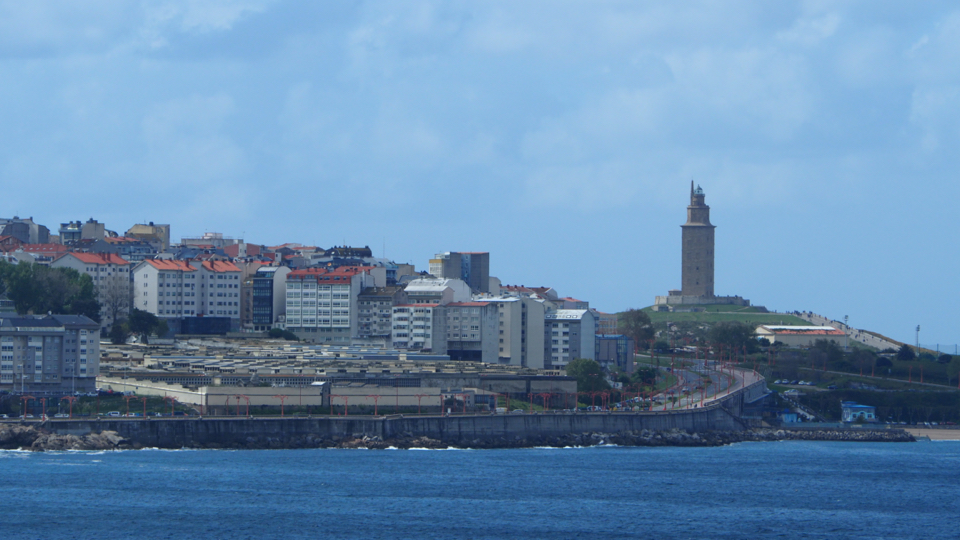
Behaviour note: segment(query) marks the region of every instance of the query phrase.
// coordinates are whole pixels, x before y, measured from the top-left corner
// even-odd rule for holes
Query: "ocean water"
[[[927,442],[900,444],[805,442],[743,443],[719,448],[629,448],[619,447],[499,450],[320,450],[234,451],[211,450],[35,453],[0,450],[0,539],[92,538],[650,538],[958,538],[960,532],[960,442]]]

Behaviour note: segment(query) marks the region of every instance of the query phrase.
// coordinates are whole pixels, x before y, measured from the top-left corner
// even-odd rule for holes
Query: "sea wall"
[[[559,413],[405,417],[401,415],[381,417],[243,418],[201,418],[65,420],[46,421],[41,427],[52,434],[82,436],[106,431],[115,432],[137,446],[167,448],[220,446],[233,447],[260,440],[366,438],[424,437],[452,444],[491,438],[505,439],[554,437],[580,433],[613,433],[682,430],[687,432],[740,431],[745,429],[743,423],[721,406],[702,409],[651,413]]]

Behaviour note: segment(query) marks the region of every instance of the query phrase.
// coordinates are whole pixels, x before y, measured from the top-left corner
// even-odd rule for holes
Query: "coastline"
[[[281,437],[251,435],[240,441],[232,441],[224,444],[213,442],[187,448],[210,449],[291,449],[314,448],[369,449],[444,449],[448,448],[485,449],[547,447],[561,448],[610,445],[644,447],[716,447],[742,442],[768,442],[798,440],[814,441],[867,442],[916,442],[915,435],[903,429],[855,430],[834,429],[812,430],[758,429],[738,431],[715,431],[689,432],[679,429],[654,431],[644,430],[614,433],[588,432],[555,436],[498,437],[494,436],[455,441],[443,440],[411,434],[384,438],[376,436],[317,436],[312,434]],[[39,427],[16,424],[0,425],[0,449],[20,449],[33,451],[62,450],[121,450],[151,447],[112,431],[105,431],[83,435],[56,434]]]

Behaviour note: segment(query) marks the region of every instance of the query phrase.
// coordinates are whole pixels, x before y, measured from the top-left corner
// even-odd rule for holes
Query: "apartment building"
[[[498,363],[538,369],[544,369],[544,318],[545,312],[543,302],[535,298],[518,296],[500,296],[494,297],[480,296],[476,298],[495,303],[498,308]]]
[[[364,288],[386,285],[385,268],[355,267],[341,267],[331,270],[323,268],[311,268],[293,271],[286,275],[286,328],[306,341],[348,344],[358,331],[358,296]]]
[[[436,254],[434,258],[429,260],[429,273],[436,278],[458,279],[462,280],[474,291],[480,293],[490,293],[489,252],[445,252]]]
[[[254,331],[269,331],[282,315],[286,314],[286,279],[291,270],[287,267],[261,266],[251,276],[252,286],[251,308],[252,314],[251,323]]]
[[[385,347],[391,347],[392,325],[392,310],[394,306],[408,303],[406,294],[402,286],[387,286],[385,287],[370,287],[363,289],[358,297],[358,319],[359,325],[357,336],[362,341],[374,343],[380,343]]]
[[[66,393],[76,391],[88,392],[94,390],[99,372],[99,323],[81,315],[52,315],[38,316],[32,315],[0,314],[0,391],[15,394],[27,393],[37,395]]]
[[[133,269],[133,307],[153,314],[164,319],[173,319],[196,316],[205,312],[206,295],[201,293],[206,289],[201,287],[202,280],[197,269],[184,261],[149,259],[137,264]]]
[[[438,304],[429,304],[422,303],[398,305],[392,308],[392,321],[391,340],[394,348],[409,350],[428,351],[434,354],[447,354],[446,308]]]
[[[405,291],[411,304],[434,304],[443,305],[453,302],[463,302],[471,300],[471,294],[470,287],[463,281],[459,279],[433,278],[419,278],[410,281],[405,287]]]
[[[469,302],[453,302],[445,306],[446,317],[447,353],[452,360],[474,361],[488,363],[498,363],[499,313],[498,303],[485,301],[471,301]]]
[[[545,315],[544,330],[544,356],[547,369],[562,369],[571,361],[578,358],[595,359],[595,343],[596,325],[595,318],[592,312],[588,310],[561,310],[549,312]]]
[[[70,252],[59,257],[51,263],[51,267],[61,267],[73,269],[83,274],[89,275],[93,281],[98,301],[101,305],[100,318],[101,327],[105,329],[110,328],[116,320],[125,318],[129,315],[132,298],[132,265],[127,261],[118,255],[103,253],[82,253]]]

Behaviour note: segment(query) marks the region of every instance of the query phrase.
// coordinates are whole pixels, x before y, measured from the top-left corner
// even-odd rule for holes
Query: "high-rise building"
[[[490,292],[489,252],[446,252],[437,254],[429,262],[429,273],[437,278],[460,279],[467,283],[474,292]]]

